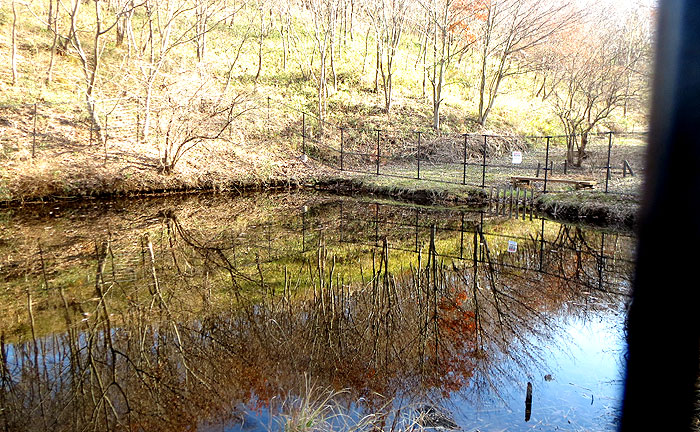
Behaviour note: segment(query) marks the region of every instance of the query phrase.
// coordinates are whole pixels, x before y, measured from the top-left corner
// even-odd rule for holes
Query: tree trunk
[[[58,0],[57,1],[55,14],[53,16],[53,27],[51,30],[53,33],[53,39],[51,48],[50,53],[50,60],[47,72],[45,83],[48,87],[52,80],[52,75],[55,59],[56,50],[58,42],[58,31],[59,7]],[[48,1],[53,2],[53,0]]]
[[[580,146],[579,144],[577,151],[577,156],[576,167],[581,167],[582,163],[586,156],[585,150],[588,142],[588,131],[581,133]]]
[[[484,112],[486,85],[487,76],[486,72],[487,64],[487,51],[488,47],[485,42],[484,48],[482,54],[481,71],[480,76],[479,95],[478,118],[477,120],[479,124],[483,126],[485,120],[484,116]]]
[[[13,18],[11,36],[11,46],[12,44],[11,53],[12,84],[13,86],[17,85],[18,74],[17,71],[17,58],[16,51],[17,45],[16,38],[17,16],[16,5],[14,0],[12,2],[12,8]]]
[[[375,76],[375,78],[374,93],[378,93],[379,85],[380,64],[381,64],[380,42],[379,37],[377,38],[376,51]]]
[[[52,26],[53,17],[54,13],[53,8],[53,0],[49,0],[48,11],[47,28],[48,32],[52,30],[51,26]],[[58,6],[57,4],[57,8],[56,12],[58,12]]]
[[[264,12],[262,8],[260,10],[260,34],[258,44],[259,42],[258,51],[258,66],[254,81],[257,82],[261,74],[263,61],[263,47],[265,34],[264,21]]]

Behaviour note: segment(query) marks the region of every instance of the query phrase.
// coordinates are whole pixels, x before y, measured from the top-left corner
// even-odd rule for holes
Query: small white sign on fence
[[[509,240],[508,243],[508,247],[507,251],[510,253],[516,253],[518,245],[516,241]]]
[[[513,151],[512,154],[512,164],[521,164],[523,159],[523,156],[521,151]]]

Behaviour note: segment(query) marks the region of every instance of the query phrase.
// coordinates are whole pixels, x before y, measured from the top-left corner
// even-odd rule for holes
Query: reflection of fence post
[[[32,152],[32,160],[35,156],[36,145],[37,125],[37,102],[34,103],[33,118],[33,131]]]
[[[340,204],[339,217],[339,223],[340,239],[340,243],[342,244],[344,240],[343,215],[343,203],[341,200]]]
[[[420,179],[420,166],[421,158],[420,154],[421,146],[421,136],[422,132],[418,131],[416,132],[418,136],[417,149],[416,157],[417,161],[417,179],[421,180]]]
[[[415,210],[415,251],[419,253],[419,211],[417,207]]]
[[[305,134],[306,130],[305,125],[305,113],[302,113],[302,154],[306,156],[306,138]]]
[[[610,160],[611,156],[612,140],[612,136],[613,132],[612,131],[608,133],[609,140],[608,145],[607,161],[606,168],[606,180],[605,193],[608,193],[608,189],[610,176]]]
[[[379,210],[379,204],[375,204],[375,246],[378,246],[378,241],[379,235],[378,237],[379,230],[378,232],[379,222],[379,218],[378,214]]]
[[[544,218],[542,218],[541,227],[540,240],[540,244],[539,265],[539,271],[541,272],[543,269],[543,265],[544,245],[545,241],[544,240]]]
[[[487,137],[488,136],[484,135],[483,147],[483,151],[482,172],[482,181],[481,188],[484,189],[485,187],[485,176],[487,160]]]
[[[463,258],[464,240],[464,220],[465,216],[464,212],[461,212],[461,216],[460,237],[460,258]]]
[[[380,175],[380,135],[381,131],[378,129],[376,130],[377,134],[377,140],[376,159],[376,175]]]
[[[464,134],[463,153],[463,175],[462,184],[465,185],[466,183],[466,176],[467,156],[467,134]]]
[[[303,205],[302,210],[302,253],[306,252],[305,251],[305,241],[306,221],[306,217],[307,207]]]
[[[598,267],[598,273],[599,279],[598,283],[598,287],[602,292],[603,286],[603,275],[605,268],[605,233],[601,233],[601,242],[599,258]]]
[[[547,193],[547,187],[548,175],[549,163],[550,137],[551,136],[547,136],[546,139],[546,156],[544,168],[544,186],[543,193]]]
[[[344,169],[344,128],[341,127],[340,130],[341,134],[340,147],[340,170],[343,171]]]

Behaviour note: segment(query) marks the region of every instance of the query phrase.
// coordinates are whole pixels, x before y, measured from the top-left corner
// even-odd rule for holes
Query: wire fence
[[[502,187],[508,184],[523,186],[543,192],[577,189],[601,190],[606,193],[635,196],[639,194],[644,172],[644,160],[647,132],[604,132],[588,133],[585,148],[579,152],[577,143],[581,142],[582,136],[528,136],[481,134],[437,135],[432,131],[415,131],[408,133],[383,129],[341,126],[322,120],[310,113],[275,102],[284,108],[298,112],[297,128],[291,133],[296,146],[301,153],[339,171],[379,176],[428,181],[484,188],[491,187]]]
[[[286,142],[302,154],[338,171],[487,188],[510,184],[544,192],[582,188],[590,188],[614,194],[638,195],[644,172],[644,155],[646,147],[646,132],[618,132],[592,133],[587,136],[585,151],[579,152],[571,146],[572,139],[581,142],[581,136],[511,136],[484,134],[440,135],[431,130],[406,132],[368,127],[343,126],[320,120],[317,116],[279,101],[257,97],[248,113],[230,124],[220,139],[231,142]],[[154,165],[161,158],[158,141],[164,138],[153,132],[149,140],[144,139],[145,119],[144,101],[138,97],[97,101],[98,111],[94,118],[88,114],[84,103],[41,103],[0,106],[0,159],[20,156],[35,159],[41,153],[67,153],[90,147],[97,157],[124,156],[133,155],[133,159],[148,160]],[[151,115],[151,125],[159,123],[158,115]]]

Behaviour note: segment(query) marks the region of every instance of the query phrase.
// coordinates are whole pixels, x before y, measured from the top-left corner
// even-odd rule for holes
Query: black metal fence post
[[[467,134],[464,134],[463,151],[463,175],[462,184],[465,185],[466,183],[466,177],[467,157]]]
[[[607,161],[606,168],[606,178],[605,193],[608,193],[609,182],[610,176],[610,161],[611,157],[612,139],[613,132],[612,131],[608,133],[609,140],[608,145]]]
[[[481,189],[485,188],[485,177],[487,162],[487,135],[484,135],[483,146],[482,152],[483,152],[482,173],[482,180]]]
[[[377,140],[376,159],[376,175],[380,175],[380,136],[381,130],[378,129],[376,130],[377,134]]]
[[[343,171],[344,169],[344,128],[341,127],[340,130],[341,134],[340,149],[340,170]]]
[[[543,193],[547,193],[548,172],[549,168],[549,160],[550,140],[551,136],[547,136],[546,139],[546,156],[544,168],[544,186]]]
[[[421,180],[420,179],[420,168],[421,156],[420,152],[421,148],[421,136],[422,132],[418,131],[416,132],[418,136],[417,149],[416,157],[417,161],[417,179]]]

